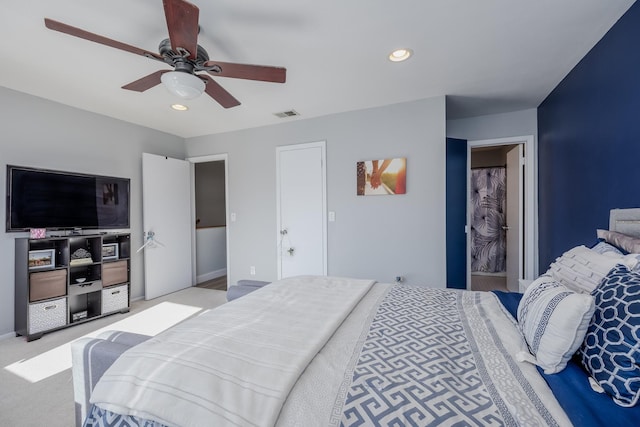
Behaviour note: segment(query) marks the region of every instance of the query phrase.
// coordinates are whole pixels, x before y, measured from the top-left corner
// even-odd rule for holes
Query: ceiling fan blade
[[[234,107],[240,105],[240,102],[210,77],[206,74],[202,74],[197,76],[206,80],[205,92],[220,104],[223,108],[229,108]]]
[[[139,55],[164,62],[164,59],[158,54],[130,45],[80,29],[45,17],[45,26],[50,29],[91,41]]]
[[[171,70],[160,70],[141,78],[126,85],[121,87],[124,89],[140,92],[143,92],[161,83],[161,75]]]
[[[231,63],[212,61],[207,61],[203,67],[208,67],[217,66],[221,68],[220,72],[213,71],[209,71],[209,73],[216,76],[252,80],[280,83],[284,83],[286,80],[286,68],[278,67],[255,65]]]
[[[198,24],[199,16],[199,10],[195,5],[183,0],[163,0],[165,15],[172,49],[176,52],[181,48],[189,52],[189,58],[195,60],[197,55],[197,38],[199,30]]]

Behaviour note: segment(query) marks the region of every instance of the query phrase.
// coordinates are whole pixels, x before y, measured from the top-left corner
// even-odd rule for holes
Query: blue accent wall
[[[625,14],[552,92],[538,108],[539,225],[539,266],[542,273],[554,259],[573,246],[595,243],[597,228],[608,228],[609,209],[640,207],[640,2],[636,2]]]
[[[467,141],[462,139],[446,138],[446,258],[447,288],[466,289],[467,269],[466,259],[467,243],[465,229],[467,220],[466,213],[468,197],[467,188]]]

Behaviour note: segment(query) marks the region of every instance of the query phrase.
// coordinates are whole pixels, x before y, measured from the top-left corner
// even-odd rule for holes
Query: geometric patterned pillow
[[[521,353],[523,359],[540,366],[546,374],[553,374],[561,371],[566,367],[567,363],[581,345],[594,312],[594,299],[590,294],[573,292],[548,276],[541,276],[528,286],[518,306],[517,318],[519,328],[527,344],[531,356]]]
[[[583,365],[589,373],[613,399],[618,405],[628,407],[634,406],[640,401],[640,274],[632,272],[624,265],[617,265],[603,280],[599,287],[593,292],[596,308],[579,353]]]

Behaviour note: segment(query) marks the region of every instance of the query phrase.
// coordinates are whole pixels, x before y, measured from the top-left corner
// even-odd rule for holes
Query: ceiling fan
[[[121,87],[124,89],[142,92],[162,83],[173,93],[185,99],[194,98],[205,92],[225,108],[231,108],[241,103],[208,75],[269,82],[284,83],[286,79],[286,69],[281,67],[264,66],[211,61],[206,50],[197,44],[199,11],[196,6],[184,0],[162,0],[169,34],[169,38],[161,41],[159,47],[159,53],[155,53],[68,25],[48,18],[43,19],[47,28],[166,63],[173,67],[175,71],[167,70],[160,70]],[[206,73],[195,74],[202,71]]]

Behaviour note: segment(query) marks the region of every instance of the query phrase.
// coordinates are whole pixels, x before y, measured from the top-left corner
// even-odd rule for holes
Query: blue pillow
[[[523,293],[509,292],[494,290],[493,293],[497,296],[499,300],[502,304],[513,317],[515,319],[517,319],[517,311],[519,303],[523,296]]]
[[[628,407],[636,405],[640,398],[640,274],[631,271],[625,266],[620,264],[613,268],[593,292],[596,308],[579,353],[583,365],[589,373],[613,399],[618,405]]]

